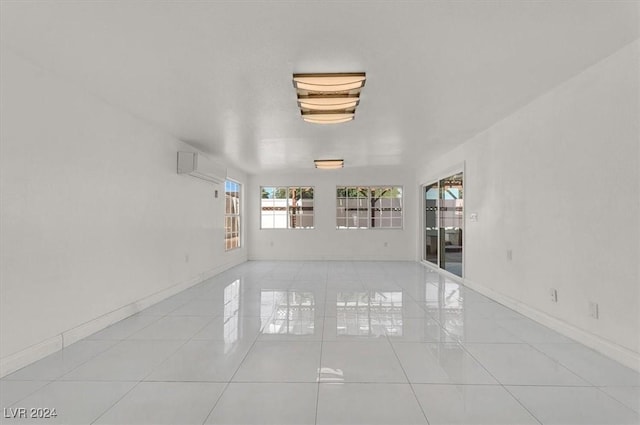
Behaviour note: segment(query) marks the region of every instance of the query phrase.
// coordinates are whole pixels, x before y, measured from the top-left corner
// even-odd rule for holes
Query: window
[[[230,250],[235,249],[240,247],[240,192],[241,186],[239,183],[228,180],[225,183],[225,250]]]
[[[261,229],[314,229],[314,187],[270,187],[261,187]]]
[[[402,207],[402,186],[352,186],[346,187],[337,187],[336,194],[336,228],[341,229],[349,229],[402,228],[403,224]]]

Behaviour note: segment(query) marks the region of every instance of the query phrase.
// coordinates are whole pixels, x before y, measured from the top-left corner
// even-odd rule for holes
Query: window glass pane
[[[463,220],[463,174],[459,173],[440,180],[440,207],[439,211],[440,263],[440,267],[457,275],[462,276],[463,229],[464,225]]]
[[[261,229],[290,229],[313,228],[313,207],[314,187],[283,186],[279,187],[261,187]]]
[[[287,197],[287,188],[285,187],[276,187],[274,193],[274,198],[277,199],[286,199]]]
[[[234,249],[240,247],[240,230],[239,221],[241,205],[241,186],[239,183],[228,180],[225,183],[225,237],[225,249],[228,250]],[[262,196],[266,196],[264,190]]]
[[[274,195],[275,188],[271,187],[262,187],[261,190],[261,198],[264,199],[273,199]]]
[[[364,229],[369,228],[402,228],[402,187],[382,186],[369,187],[363,186],[344,187],[338,186],[336,190],[336,227],[341,229],[350,228]]]
[[[304,187],[306,188],[301,188],[301,194],[303,199],[313,199],[314,197],[314,188],[312,187]]]

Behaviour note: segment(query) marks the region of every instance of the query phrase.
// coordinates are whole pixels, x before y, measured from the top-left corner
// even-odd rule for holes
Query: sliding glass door
[[[425,187],[425,200],[424,204],[425,210],[425,246],[424,259],[438,266],[438,253],[439,249],[438,234],[438,201],[439,195],[438,184],[437,182]]]
[[[442,179],[434,183],[424,186],[424,222],[425,226],[424,241],[425,248],[424,253],[424,260],[434,264],[445,270],[462,277],[463,271],[463,240],[464,218],[463,173],[461,172]]]

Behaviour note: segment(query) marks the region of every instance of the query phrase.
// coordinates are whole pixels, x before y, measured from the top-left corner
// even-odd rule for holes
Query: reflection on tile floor
[[[640,378],[639,374],[419,264],[408,262],[248,262],[225,272],[118,323],[0,380],[0,423],[129,424],[484,424],[640,424]],[[20,418],[22,408],[56,409],[56,417],[48,419]]]

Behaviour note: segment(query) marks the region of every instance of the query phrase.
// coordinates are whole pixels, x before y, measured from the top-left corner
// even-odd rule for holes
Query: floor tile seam
[[[292,344],[299,343],[303,344],[310,343],[317,343],[322,342],[319,340],[308,340],[310,339],[300,340],[291,339],[285,340],[273,340],[271,341],[267,340],[267,341],[259,339],[261,334],[257,334],[257,339],[255,342],[260,344],[267,343],[273,343]]]
[[[526,340],[507,328],[506,328],[500,323],[505,319],[497,321],[497,326],[501,329],[506,332],[510,335],[517,339],[522,341],[527,344],[532,344],[532,342]]]
[[[195,335],[202,331],[206,327],[215,319],[211,319],[199,328],[192,336],[185,340],[179,339],[172,339],[168,338],[160,339],[152,339],[140,340],[143,341],[183,341],[183,343],[179,345],[172,351],[154,366],[151,371],[142,378],[139,382],[145,381],[149,376],[155,372],[155,370],[168,360],[172,356],[182,349],[186,345],[194,339]]]
[[[291,381],[293,380],[279,381],[268,380],[262,381],[246,381],[238,380],[234,381],[222,380],[187,380],[183,379],[177,380],[157,380],[151,379],[143,381],[143,383],[197,383],[224,384],[293,384],[306,384],[313,385],[317,384],[317,380],[301,381]],[[125,381],[105,381],[108,382],[127,382]]]
[[[162,316],[163,318],[168,316],[173,312],[187,304],[189,302],[193,300],[191,299],[185,299],[184,301],[180,303],[176,306],[172,308],[164,314]],[[175,294],[153,305],[146,308],[145,310],[161,303],[168,300],[170,298],[179,294],[188,289],[188,288]],[[140,313],[144,312],[144,310],[143,309]]]
[[[282,343],[291,342],[322,342],[322,338],[320,336],[316,337],[316,336],[307,338],[303,337],[298,339],[294,336],[286,337],[282,335],[289,335],[291,334],[267,334],[268,336],[264,338],[264,333],[258,336],[258,342],[284,342]],[[274,336],[273,339],[269,337]],[[281,335],[277,337],[276,335]]]
[[[640,391],[640,383],[637,385],[594,385],[595,387],[603,389],[604,388],[630,388],[639,389]]]
[[[508,383],[478,383],[446,382],[421,381],[417,380],[399,381],[368,381],[348,380],[337,382],[319,382],[322,384],[336,384],[340,383],[393,385],[403,385],[407,384],[435,386],[469,386],[492,387],[507,386],[511,387],[574,388],[599,388],[588,385],[576,385],[530,384]],[[150,382],[157,383],[209,383],[256,384],[295,384],[299,383],[310,384],[317,384],[318,380],[304,380],[300,381],[290,380],[277,381],[273,380],[256,381],[248,380],[240,380],[230,381],[223,379],[218,380],[170,379],[146,379],[141,383],[146,383]],[[140,382],[136,380],[106,380],[93,379],[89,380],[73,380],[57,381],[63,383],[98,382]],[[637,388],[635,387],[615,387],[618,388]],[[53,383],[54,381],[48,382]]]
[[[463,383],[441,382],[425,382],[413,381],[412,383],[416,385],[443,386],[476,386],[499,387],[505,386],[514,387],[542,387],[547,388],[547,387],[570,388],[594,388],[591,386],[582,386],[560,385],[524,384],[503,384],[499,382],[493,383]]]
[[[91,421],[91,425],[95,424],[103,416],[110,410],[115,406],[124,398],[136,388],[142,381],[137,381],[134,385],[120,397],[116,400],[109,406],[104,409],[95,419]]]
[[[560,366],[564,369],[568,371],[579,379],[589,384],[594,387],[598,386],[585,377],[582,376],[569,367],[559,360],[552,357],[548,354],[544,352],[537,347],[532,342],[527,344],[536,351]],[[577,344],[580,345],[582,344]]]
[[[5,407],[17,407],[16,405],[20,403],[37,392],[42,390],[49,386],[55,382],[57,382],[53,380],[51,381],[44,381],[48,382],[44,385],[25,395],[18,400],[12,404]],[[35,381],[29,381],[32,382],[37,382]],[[18,381],[13,381],[16,382],[20,382]]]
[[[420,409],[427,424],[428,425],[430,424],[428,417],[421,403],[413,385],[413,384],[409,378],[407,373],[392,343],[387,335],[387,340],[396,359],[409,385],[414,396],[414,398]]]
[[[379,384],[400,385],[409,384],[409,382],[404,380],[400,381],[390,381],[368,380],[343,380],[341,381],[320,381],[319,383],[324,384],[343,384],[350,383],[357,384]],[[249,383],[269,383],[273,384],[280,383],[286,383],[291,384],[296,383],[313,384],[317,384],[318,380],[317,379],[313,380],[291,380],[281,381],[267,380],[263,381],[247,380],[239,380],[229,381],[233,384],[240,383],[244,384]],[[200,381],[203,382],[210,382],[208,381]],[[219,383],[221,382],[217,381]]]
[[[261,326],[260,330],[255,337],[250,347],[249,347],[236,368],[234,372],[228,380],[211,408],[202,423],[202,425],[206,424],[209,418],[217,406],[232,382],[234,378],[244,363],[246,359],[253,349],[260,335],[262,328]]]
[[[165,316],[153,315],[145,315],[148,317],[157,318],[153,320],[148,324],[124,337],[125,338],[111,339],[112,340],[123,341],[127,339],[146,328],[157,322]],[[138,312],[111,325],[87,337],[83,338],[83,340],[102,340],[100,339],[91,339],[90,337],[96,333],[104,331],[108,329],[112,326],[114,326],[142,312]]]
[[[599,387],[593,386],[568,386],[564,385],[560,386],[548,385],[506,385],[509,387],[525,387],[560,388],[572,389],[575,388],[594,389],[598,392],[603,394],[609,399],[617,404],[625,410],[637,415],[640,419],[640,411],[637,411],[623,403],[623,402],[608,394]],[[511,392],[508,388],[504,388],[508,391]]]
[[[60,380],[64,377],[71,373],[85,364],[103,354],[113,349],[117,346],[123,341],[118,340],[117,341],[104,350],[98,352],[94,354],[75,366],[68,370],[62,373],[62,374],[51,380],[51,382],[55,382]],[[85,341],[87,339],[83,339],[77,342]],[[32,365],[36,363],[35,362],[30,364]],[[65,349],[63,348],[60,352],[61,352]],[[25,366],[27,367],[31,365]]]
[[[317,425],[318,419],[319,402],[320,390],[321,377],[322,365],[322,358],[324,343],[324,334],[326,322],[326,314],[328,302],[327,303],[328,281],[328,269],[325,276],[324,295],[324,306],[323,327],[321,335],[320,346],[319,364],[317,373],[316,378],[317,383],[316,390],[316,398],[315,407],[314,424]]]
[[[169,316],[172,312],[183,306],[187,301],[183,304],[180,304],[174,308],[164,314],[160,315],[147,315],[145,316],[157,317],[157,319],[153,321],[146,326],[136,331],[129,335],[124,339],[122,341],[131,339],[135,340],[133,336],[149,327],[154,324],[155,324],[162,319]],[[166,299],[153,305],[148,307],[137,313],[143,315],[144,311],[155,306],[156,305],[166,300]]]
[[[154,342],[161,341],[185,341],[187,342],[193,339],[193,337],[185,338],[177,338],[173,337],[175,338],[139,338],[122,340],[122,342],[126,341],[147,342],[156,341]]]
[[[150,371],[139,380],[131,381],[129,382],[136,382],[132,387],[113,403],[108,407],[98,416],[91,423],[92,425],[96,423],[103,416],[110,410],[114,407],[130,393],[136,388],[143,382],[145,382],[145,379],[155,372],[155,370],[159,367],[168,359],[175,354],[192,339],[189,339],[178,345],[177,347],[150,369]]]
[[[465,346],[461,344],[462,349],[482,367],[511,397],[526,411],[541,425],[544,423],[535,415],[533,413],[530,409],[525,406],[523,402],[519,399],[499,380],[497,378],[494,374],[490,372],[488,368],[468,350]]]
[[[140,329],[123,341],[183,341],[183,338],[134,338],[135,335],[151,326],[152,325],[157,323],[160,319]],[[203,325],[192,335],[185,341],[188,342],[192,339],[207,326],[213,322],[217,318],[221,316],[219,313],[217,316],[211,318]],[[169,313],[161,318],[174,317],[209,317],[207,316],[171,316]]]
[[[600,393],[603,394],[611,400],[615,401],[617,403],[627,409],[635,413],[639,416],[639,420],[640,418],[640,410],[638,410],[638,411],[628,406],[624,403],[613,396],[609,394],[600,387],[595,386],[594,388]],[[640,409],[640,405],[637,407]]]
[[[502,385],[512,387],[540,387],[547,388],[545,387],[562,388],[586,388],[596,389],[600,388],[595,386],[589,385],[568,385],[564,384],[560,385],[546,384],[513,384],[507,383]]]
[[[472,344],[493,345],[530,345],[530,343],[524,342],[506,342],[486,341],[475,341],[477,340],[470,341],[464,340],[466,341],[459,341],[460,344]]]
[[[46,382],[52,382],[56,380],[57,379],[30,379],[32,378],[26,379],[18,379],[5,377],[1,379],[0,378],[0,382],[39,382],[37,381]]]
[[[218,315],[218,316],[211,318],[203,325],[196,330],[187,341],[188,342],[193,341],[196,335],[197,335],[201,332],[207,327],[214,322],[214,320],[223,315]],[[182,348],[182,347],[183,346],[179,347]],[[176,352],[172,353],[175,354],[175,353]]]

